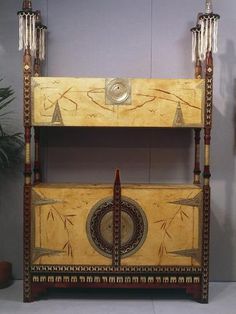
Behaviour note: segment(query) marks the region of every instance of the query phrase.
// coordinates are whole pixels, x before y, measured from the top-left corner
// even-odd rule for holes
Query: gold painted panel
[[[37,78],[32,78],[32,124],[36,126],[38,125],[53,126],[89,126],[132,127],[203,127],[204,99],[204,80],[186,79],[126,79],[84,78],[39,77]]]
[[[121,265],[172,265],[199,266],[201,258],[201,237],[202,191],[199,187],[192,185],[145,185],[135,184],[122,186],[122,196],[133,200],[144,210],[147,220],[147,233],[144,243],[135,253],[121,259]],[[34,187],[32,191],[32,220],[33,230],[32,245],[32,264],[95,265],[111,265],[111,258],[104,256],[94,249],[89,240],[86,229],[87,220],[92,208],[100,200],[112,197],[113,187],[109,185],[49,185],[41,184]]]

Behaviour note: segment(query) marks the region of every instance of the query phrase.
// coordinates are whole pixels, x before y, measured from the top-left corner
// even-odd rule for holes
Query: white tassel
[[[198,48],[198,57],[201,61],[201,34],[199,30],[197,33]]]
[[[196,33],[195,29],[192,33],[192,62],[195,62],[196,60]]]
[[[23,16],[21,15],[19,15],[19,50],[22,50],[23,48]]]
[[[214,19],[214,25],[213,40],[213,44],[214,42],[213,47],[213,52],[216,53],[217,53],[218,49],[218,47],[216,46],[218,46],[217,42],[218,36],[218,19]]]
[[[29,44],[28,39],[28,15],[26,15],[25,18],[25,48],[27,48]]]
[[[204,43],[204,19],[201,19],[200,24],[201,28],[200,33],[201,31],[200,46],[200,57],[199,55],[201,62],[204,58],[204,47],[203,49]]]
[[[209,23],[210,23],[209,26],[209,51],[212,51],[212,40],[213,42],[212,36],[213,38],[212,33],[213,22],[212,18],[210,18]]]
[[[43,48],[42,37],[42,30],[40,27],[39,34],[39,59],[42,60],[42,52]]]
[[[22,22],[23,26],[22,32],[23,34],[23,48],[25,48],[25,15],[22,16],[23,20]]]
[[[42,55],[42,60],[46,59],[45,58],[45,50],[46,42],[45,37],[46,31],[44,28],[42,33],[43,37],[43,41],[42,39],[43,44]]]
[[[32,17],[30,14],[29,19],[29,45],[31,52],[32,50]]]
[[[44,59],[43,58],[43,29],[41,29],[40,32],[40,60]]]
[[[204,57],[205,55],[208,50],[209,35],[208,34],[209,22],[208,17],[205,22],[205,42],[204,53]]]
[[[32,19],[32,48],[33,54],[35,57],[36,45],[36,31],[35,26],[36,20],[36,16],[34,15]]]

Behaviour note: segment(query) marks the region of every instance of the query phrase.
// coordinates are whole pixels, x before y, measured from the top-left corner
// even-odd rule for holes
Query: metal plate
[[[131,255],[138,251],[145,241],[147,233],[147,220],[144,212],[140,206],[134,201],[126,197],[122,197],[121,204],[121,258],[123,258]],[[87,235],[91,245],[92,245],[95,250],[104,256],[112,258],[113,227],[113,200],[110,198],[106,198],[95,204],[87,218]]]
[[[107,79],[106,82],[106,104],[111,105],[131,104],[131,87],[129,79],[115,78],[113,79]]]

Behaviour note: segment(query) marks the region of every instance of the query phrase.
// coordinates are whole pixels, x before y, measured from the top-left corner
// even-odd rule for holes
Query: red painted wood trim
[[[112,264],[113,266],[118,267],[120,266],[121,256],[120,257],[121,241],[121,188],[119,170],[116,170],[116,174],[115,179],[113,191],[113,245]]]

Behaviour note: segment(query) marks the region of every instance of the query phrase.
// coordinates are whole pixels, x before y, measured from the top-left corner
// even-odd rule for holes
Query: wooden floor
[[[47,296],[36,302],[30,303],[22,303],[22,281],[17,281],[9,287],[0,290],[0,314],[16,314],[20,313],[25,314],[38,313],[48,314],[46,313],[69,314],[75,313],[84,314],[116,314],[120,313],[131,314],[156,314],[167,313],[195,314],[199,313],[212,314],[236,314],[236,282],[214,283],[210,283],[210,299],[207,305],[197,303],[188,298],[181,292],[154,291],[132,290],[83,290],[61,291],[63,290],[50,291]]]

